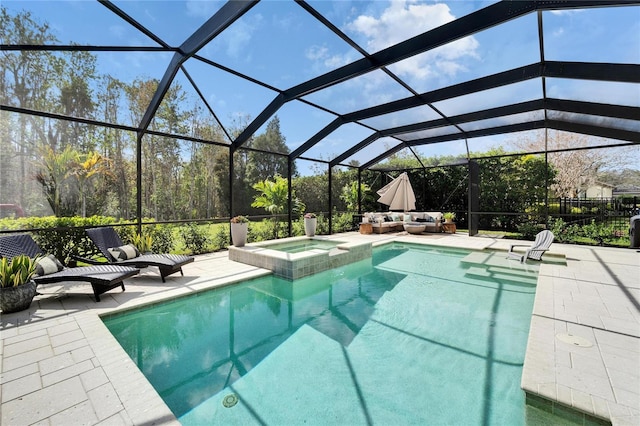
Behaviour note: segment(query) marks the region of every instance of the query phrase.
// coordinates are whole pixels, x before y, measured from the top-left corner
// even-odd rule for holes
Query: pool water
[[[106,325],[183,424],[298,424],[302,423],[319,424],[525,424],[525,404],[520,382],[537,275],[518,262],[503,261],[470,264],[463,261],[471,252],[416,245],[393,244],[374,249],[373,258],[291,282],[271,276],[103,319]],[[237,400],[229,409],[224,404]]]
[[[344,243],[340,241],[322,240],[310,239],[305,241],[296,241],[264,245],[264,248],[290,253],[298,253],[314,249],[326,250],[330,250]]]

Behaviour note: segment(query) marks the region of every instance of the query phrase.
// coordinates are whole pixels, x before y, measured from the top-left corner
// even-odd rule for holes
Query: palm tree
[[[273,181],[267,179],[260,181],[253,185],[253,188],[259,192],[254,198],[254,200],[251,206],[257,208],[262,208],[272,215],[274,220],[274,238],[278,238],[277,227],[277,215],[284,212],[288,203],[288,183],[286,179],[276,174]]]
[[[54,215],[59,216],[61,212],[61,190],[67,178],[69,177],[74,166],[78,161],[79,155],[77,151],[68,146],[58,154],[51,146],[42,147],[41,154],[41,164],[42,168],[35,173],[35,179],[43,186],[46,197],[53,211]]]
[[[274,216],[274,238],[278,238],[277,228],[278,220],[277,215],[281,214],[287,210],[288,200],[288,180],[276,174],[273,181],[266,179],[253,185],[253,188],[259,192],[254,198],[254,202],[250,205],[255,208],[263,208],[269,213]],[[305,209],[305,205],[301,200],[297,198],[294,191],[292,189],[292,213],[297,216]]]
[[[111,174],[109,166],[109,160],[96,152],[86,154],[84,161],[78,161],[73,170],[72,173],[78,179],[78,183],[81,200],[81,213],[82,217],[86,217],[86,187],[92,177],[100,175],[107,175]]]

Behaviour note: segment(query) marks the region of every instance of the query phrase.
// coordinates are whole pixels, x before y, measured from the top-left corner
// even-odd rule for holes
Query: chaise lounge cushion
[[[63,265],[54,255],[50,254],[43,257],[38,258],[36,262],[36,266],[35,275],[42,276],[52,274],[63,270],[64,269]]]

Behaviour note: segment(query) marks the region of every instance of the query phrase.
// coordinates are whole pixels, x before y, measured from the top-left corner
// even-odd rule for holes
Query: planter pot
[[[36,285],[34,281],[30,281],[29,283],[15,287],[0,288],[0,305],[3,314],[21,311],[29,308],[30,305],[36,293]]]
[[[453,223],[455,222],[451,219],[445,219],[445,223]]]
[[[304,220],[305,230],[305,234],[307,237],[311,237],[315,236],[316,229],[317,223],[317,218],[305,218]]]
[[[248,223],[231,223],[231,233],[233,245],[236,247],[243,247],[246,243],[248,227]]]

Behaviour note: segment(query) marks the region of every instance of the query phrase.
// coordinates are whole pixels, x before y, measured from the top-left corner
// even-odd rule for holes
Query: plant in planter
[[[19,255],[9,260],[5,258],[0,259],[0,306],[4,314],[28,309],[36,292],[36,285],[32,278],[36,270],[36,261],[25,255]]]
[[[317,224],[317,218],[315,214],[313,213],[306,213],[304,216],[305,231],[305,235],[308,237],[312,237],[315,235]]]
[[[231,219],[231,233],[233,245],[236,247],[243,247],[246,243],[249,219],[245,216],[236,216]]]
[[[457,215],[453,212],[446,212],[442,214],[445,220],[445,223],[451,223],[455,220],[456,216]]]
[[[132,242],[141,253],[152,253],[153,238],[150,234],[144,235],[136,233],[132,238]]]

